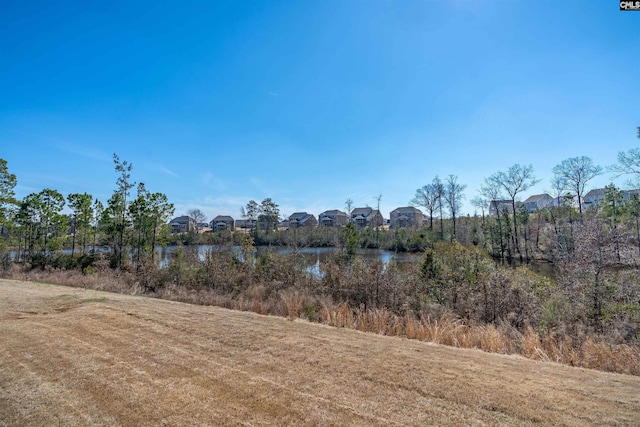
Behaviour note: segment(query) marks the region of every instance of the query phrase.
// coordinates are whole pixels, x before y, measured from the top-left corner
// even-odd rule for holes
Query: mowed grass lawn
[[[453,348],[272,317],[147,298],[27,282],[0,280],[0,426],[104,426],[335,425],[346,426],[445,425],[640,425],[640,377],[612,374],[509,356]]]

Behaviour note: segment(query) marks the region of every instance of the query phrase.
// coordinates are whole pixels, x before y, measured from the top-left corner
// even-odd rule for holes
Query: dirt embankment
[[[172,425],[383,425],[640,425],[640,377],[605,373],[472,350],[456,349],[419,342],[210,307],[27,282],[0,280],[0,426]]]

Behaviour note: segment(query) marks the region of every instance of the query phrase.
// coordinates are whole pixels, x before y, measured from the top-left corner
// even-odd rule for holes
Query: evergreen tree
[[[4,159],[0,158],[0,236],[4,236],[9,234],[4,230],[8,230],[11,210],[16,204],[14,189],[17,183],[16,176],[10,173],[7,166],[7,163]]]
[[[82,253],[85,253],[88,230],[93,217],[92,202],[92,196],[86,193],[74,193],[67,196],[68,206],[72,209],[73,215],[73,219],[72,230],[73,234],[72,245],[72,256],[74,255],[76,238],[79,229],[81,231],[82,239]]]

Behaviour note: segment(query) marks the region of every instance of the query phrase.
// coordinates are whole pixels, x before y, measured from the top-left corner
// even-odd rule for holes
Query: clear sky
[[[585,155],[604,167],[615,162],[617,153],[640,145],[635,128],[640,125],[640,12],[621,12],[617,1],[473,0],[411,0],[117,1],[0,1],[0,155],[18,178],[17,197],[51,187],[63,193],[88,192],[105,202],[117,186],[112,153],[134,164],[132,178],[154,192],[164,192],[181,215],[191,208],[201,208],[209,219],[221,213],[239,217],[240,208],[251,199],[273,198],[285,215],[304,210],[317,215],[327,209],[343,209],[348,197],[358,206],[376,206],[376,197],[382,194],[381,209],[386,218],[394,207],[406,206],[418,187],[453,173],[467,186],[464,213],[474,213],[470,203],[485,178],[516,163],[532,164],[541,183],[522,197],[548,190],[553,166],[570,157]],[[603,186],[613,180],[608,174],[593,181],[593,186]]]

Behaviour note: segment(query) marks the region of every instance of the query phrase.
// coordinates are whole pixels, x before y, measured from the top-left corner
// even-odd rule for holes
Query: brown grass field
[[[104,426],[333,425],[466,425],[640,425],[640,377],[608,373],[509,356],[455,348],[248,313],[141,297],[20,281],[0,280],[0,426]]]

